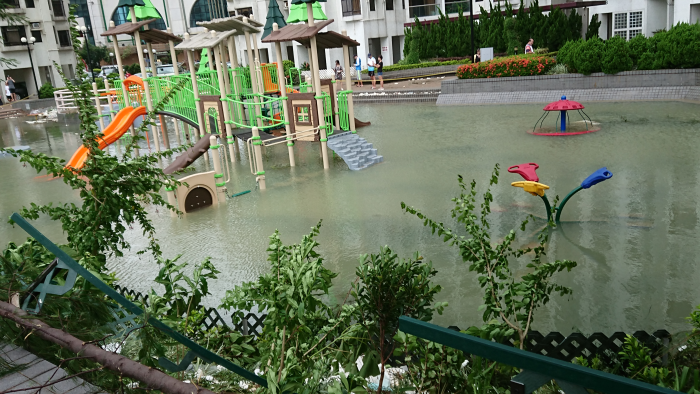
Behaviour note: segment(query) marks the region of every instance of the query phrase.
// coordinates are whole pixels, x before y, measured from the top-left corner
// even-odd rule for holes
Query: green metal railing
[[[249,128],[258,127],[257,119],[261,119],[263,125],[260,129],[264,130],[280,128],[287,124],[282,109],[285,99],[261,95],[250,94],[244,95],[227,95],[226,100],[233,114],[233,119],[228,122],[238,127]]]
[[[324,118],[325,124],[323,128],[326,130],[326,135],[328,136],[332,135],[334,131],[334,127],[333,123],[334,119],[334,115],[332,110],[331,99],[330,94],[323,92],[321,94],[323,102]]]
[[[179,365],[163,357],[159,359],[160,366],[172,372],[182,371],[197,357],[209,363],[215,363],[244,378],[267,388],[267,380],[255,374],[203,347],[152,316],[146,316],[143,310],[83,267],[18,214],[14,213],[10,219],[24,230],[31,237],[40,243],[50,252],[54,254],[57,260],[46,276],[42,284],[33,289],[27,297],[38,297],[37,309],[44,303],[48,288],[54,291],[49,294],[56,294],[61,295],[72,288],[78,275],[82,276],[87,281],[120,305],[119,314],[115,314],[116,321],[112,325],[136,325],[134,319],[141,317],[151,325],[182,345],[186,346],[189,350]],[[65,282],[71,282],[70,287],[66,284],[52,288],[51,278],[55,274],[57,269],[65,269],[69,271]]]
[[[163,106],[165,111],[174,113],[184,117],[196,124],[198,122],[197,118],[196,103],[191,85],[186,82],[191,81],[189,76],[170,76],[168,77],[154,77],[148,78],[149,89],[154,102],[159,102],[182,81],[186,81],[184,86]]]
[[[197,82],[198,86],[199,94],[210,95],[220,95],[220,88],[217,73],[214,69],[214,71],[205,71],[196,73]]]
[[[408,317],[402,316],[399,321],[399,329],[405,333],[430,341],[457,349],[469,354],[478,356],[524,370],[510,381],[510,394],[529,394],[554,379],[565,394],[588,394],[587,388],[600,392],[615,394],[678,394],[679,392],[669,389],[599,371],[556,359],[518,349],[458,332]]]
[[[339,117],[339,124],[338,126],[340,130],[349,131],[350,129],[350,116],[349,111],[348,96],[352,94],[352,90],[346,90],[338,92],[337,109]]]

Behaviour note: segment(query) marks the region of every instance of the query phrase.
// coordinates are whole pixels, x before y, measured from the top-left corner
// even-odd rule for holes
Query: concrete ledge
[[[531,91],[480,93],[440,94],[436,105],[469,105],[502,104],[549,103],[560,99],[563,94],[569,99],[582,102],[619,101],[670,100],[685,100],[700,101],[700,86],[670,86],[666,87],[611,88],[605,89],[565,89],[545,91]]]
[[[525,91],[529,92],[561,90],[624,88],[647,87],[651,88],[656,87],[700,86],[700,69],[674,69],[670,70],[629,71],[612,75],[601,73],[597,73],[587,76],[580,74],[565,74],[519,77],[468,79],[459,79],[442,82],[442,90],[444,94],[477,93],[483,92],[496,93]]]
[[[436,102],[441,94],[439,90],[418,90],[414,91],[387,91],[377,92],[357,93],[353,94],[353,103],[388,103],[411,102]]]
[[[460,65],[448,65],[444,66],[440,66],[409,69],[405,70],[389,71],[383,73],[383,77],[385,80],[392,79],[401,79],[412,78],[437,74],[443,74],[447,73],[454,74]],[[368,74],[363,74],[362,79],[369,79]]]

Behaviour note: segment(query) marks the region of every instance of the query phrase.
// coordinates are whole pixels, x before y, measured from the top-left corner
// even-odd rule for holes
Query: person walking
[[[534,39],[530,38],[528,42],[525,47],[525,54],[534,54],[533,43],[534,45]]]
[[[15,87],[15,83],[14,79],[10,76],[7,76],[6,84],[9,88],[9,90],[11,94],[12,101],[16,101],[17,99],[16,91]]]
[[[362,67],[361,60],[358,55],[355,55],[355,68],[357,76],[357,82],[356,86],[361,87],[363,87],[363,83],[361,77],[361,73]]]
[[[473,63],[479,63],[481,60],[480,49],[477,49],[476,54],[474,56]]]
[[[343,72],[343,68],[340,64],[339,60],[336,60],[334,70],[336,83],[337,83],[342,87]],[[343,89],[338,89],[341,90]]]
[[[372,89],[375,89],[376,87],[375,71],[376,61],[374,57],[372,57],[371,53],[368,53],[368,64],[367,62],[368,70],[368,74],[372,82]]]
[[[379,78],[380,82],[380,86],[379,90],[384,90],[383,79],[383,58],[382,56],[378,56],[377,68],[376,69],[376,74]]]

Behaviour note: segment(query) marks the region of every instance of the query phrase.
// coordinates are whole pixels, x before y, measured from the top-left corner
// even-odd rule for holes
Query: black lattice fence
[[[616,332],[609,336],[602,333],[595,333],[588,336],[581,333],[573,333],[567,336],[554,332],[544,335],[537,331],[530,331],[527,336],[525,349],[532,352],[572,363],[576,357],[583,357],[590,362],[593,358],[597,357],[605,364],[611,367],[619,363],[619,354],[622,350],[627,333],[621,332]],[[667,349],[672,335],[667,330],[658,330],[651,334],[644,331],[637,331],[633,335],[636,339],[647,347],[655,354],[660,354],[665,364],[667,357]],[[515,346],[515,340],[511,338],[503,342],[507,345]],[[449,326],[452,330],[461,331],[457,326]]]
[[[247,313],[242,321],[236,324],[233,329],[238,331],[245,335],[253,335],[258,336],[261,334],[266,314],[257,315],[253,313]],[[229,328],[233,328],[228,325],[215,308],[204,308],[204,316],[200,322],[201,328],[208,329],[217,326],[223,326]],[[141,303],[146,306],[149,306],[149,296],[116,284],[114,286],[115,290],[121,294]]]

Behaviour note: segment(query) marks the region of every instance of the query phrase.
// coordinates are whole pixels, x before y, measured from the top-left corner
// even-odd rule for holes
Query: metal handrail
[[[568,394],[587,393],[586,388],[605,393],[626,394],[676,394],[680,392],[600,371],[526,351],[458,332],[402,315],[399,320],[399,329],[405,333],[477,356],[522,369],[524,371],[511,380],[510,390],[511,394],[528,394],[554,379],[561,388]]]
[[[272,146],[291,141],[295,141],[301,138],[315,135],[319,133],[319,127],[308,129],[286,135],[275,137],[265,140],[261,140],[263,146]],[[252,145],[253,137],[246,140],[246,144],[251,172],[253,175],[257,175],[258,169],[254,150]]]

